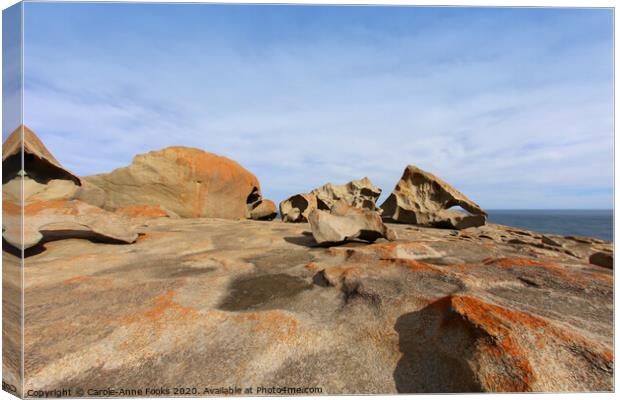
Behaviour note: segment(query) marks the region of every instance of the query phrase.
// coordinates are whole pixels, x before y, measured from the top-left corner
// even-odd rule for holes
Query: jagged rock
[[[273,220],[277,215],[277,210],[276,206],[274,202],[270,200],[263,200],[251,210],[250,214],[250,218],[256,220]]]
[[[589,259],[589,263],[600,266],[607,268],[613,269],[613,253],[601,251],[602,252],[596,252],[590,255]]]
[[[412,165],[408,165],[393,191],[381,206],[384,211],[382,216],[390,221],[427,226],[445,228],[462,229],[484,225],[486,222],[487,214],[475,203],[441,179]],[[459,206],[471,214],[470,215],[449,209],[455,206]]]
[[[309,221],[313,235],[317,243],[321,244],[326,243],[338,243],[357,239],[372,242],[380,238],[385,238],[389,240],[396,240],[394,232],[390,229],[386,227],[378,212],[352,207],[342,201],[338,201],[333,204],[330,211],[326,211],[317,209],[312,210],[309,215]]]
[[[23,248],[27,249],[36,245],[46,236],[57,238],[87,238],[104,239],[129,243],[134,242],[138,236],[134,229],[124,218],[102,209],[77,200],[67,201],[55,200],[29,203],[24,206],[24,217],[22,226],[21,209],[19,204],[3,201],[3,238],[10,244],[16,248],[21,248],[21,241],[23,232]]]
[[[299,194],[292,196],[281,202],[279,206],[281,217],[284,222],[307,222],[309,214],[312,210],[317,209],[317,200],[316,195],[309,193]]]
[[[117,169],[107,174],[102,174],[85,177],[83,179],[103,189],[106,194],[104,208],[111,210],[138,204],[160,205],[183,217],[206,217],[232,219],[249,218],[253,207],[261,201],[260,186],[255,176],[233,160],[197,149],[186,147],[170,147],[165,149],[135,156],[130,166]]]
[[[376,206],[376,202],[381,193],[381,189],[377,188],[366,176],[364,178],[352,181],[342,185],[336,185],[329,183],[313,190],[309,193],[305,193],[294,195],[280,203],[280,211],[283,221],[288,222],[307,222],[309,213],[315,209],[330,210],[336,201],[342,201],[351,206],[376,211],[380,213],[383,211]]]
[[[367,176],[359,180],[354,180],[343,185],[336,185],[328,183],[310,192],[317,196],[317,205],[319,209],[331,209],[335,202],[339,201],[343,201],[347,204],[353,207],[366,209],[374,211],[378,209],[375,204],[381,193],[381,189],[377,187],[370,181]]]

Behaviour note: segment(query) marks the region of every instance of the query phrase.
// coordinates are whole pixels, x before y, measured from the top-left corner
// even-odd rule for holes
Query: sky
[[[134,155],[174,145],[192,146],[235,159],[259,178],[264,196],[278,202],[295,193],[306,192],[327,182],[340,184],[367,176],[383,190],[382,201],[390,193],[408,163],[437,174],[486,209],[613,208],[613,15],[611,9],[475,8],[152,4],[104,4],[26,3],[24,9],[24,123],[34,130],[63,165],[79,175],[103,173],[129,164]],[[3,137],[13,129],[5,125]]]

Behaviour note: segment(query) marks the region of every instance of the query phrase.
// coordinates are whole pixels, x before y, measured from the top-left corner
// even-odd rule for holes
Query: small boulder
[[[365,176],[364,178],[352,181],[342,185],[336,185],[328,183],[307,193],[297,194],[292,196],[280,203],[280,211],[283,221],[288,222],[307,222],[309,214],[313,209],[330,210],[336,202],[341,201],[348,205],[353,207],[375,211],[381,213],[381,209],[376,206],[376,202],[381,193],[381,189],[377,187]]]
[[[381,206],[383,210],[383,217],[387,220],[398,222],[432,227],[456,229],[462,229],[484,225],[488,214],[478,205],[444,181],[430,173],[422,170],[412,165],[408,165],[393,191]],[[459,206],[470,214],[449,209],[455,206]]]
[[[277,209],[275,204],[272,200],[265,199],[255,206],[250,212],[250,218],[254,220],[273,220],[277,215]]]
[[[339,243],[357,239],[372,242],[380,238],[385,238],[389,240],[395,240],[396,236],[394,232],[384,224],[378,212],[352,207],[341,201],[333,204],[331,210],[327,211],[316,209],[312,210],[309,215],[309,221],[313,235],[317,243],[321,244],[332,243]]]
[[[102,239],[126,243],[134,243],[138,236],[133,226],[127,219],[102,209],[77,200],[66,201],[60,200],[27,203],[23,208],[24,216],[22,225],[21,205],[3,200],[3,238],[11,245],[18,249],[22,247],[22,233],[23,235],[23,249],[27,249],[36,245],[46,236],[52,237],[56,239],[69,238],[85,238]]]
[[[589,263],[600,266],[606,268],[613,269],[613,253],[601,251],[594,253],[590,255],[589,259]]]

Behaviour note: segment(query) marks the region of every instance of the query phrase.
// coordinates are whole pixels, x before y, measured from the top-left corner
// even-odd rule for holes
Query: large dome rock
[[[249,218],[254,207],[261,203],[260,185],[257,178],[238,163],[225,157],[193,148],[179,146],[137,155],[129,166],[117,169],[107,174],[102,174],[85,177],[83,179],[103,189],[106,194],[104,208],[111,210],[134,205],[155,205],[164,207],[184,218],[206,217],[230,219]]]

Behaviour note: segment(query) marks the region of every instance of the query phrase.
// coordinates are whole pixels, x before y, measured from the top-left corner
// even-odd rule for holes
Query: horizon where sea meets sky
[[[407,164],[414,164],[443,178],[486,209],[613,209],[613,18],[612,9],[325,6],[86,3],[24,3],[24,122],[35,131],[63,166],[81,175],[107,172],[129,164],[134,155],[174,145],[198,147],[236,160],[259,178],[264,196],[278,202],[292,194],[308,191],[327,182],[339,184],[367,176],[383,190],[382,200],[389,194]],[[3,139],[16,127],[4,123]]]

